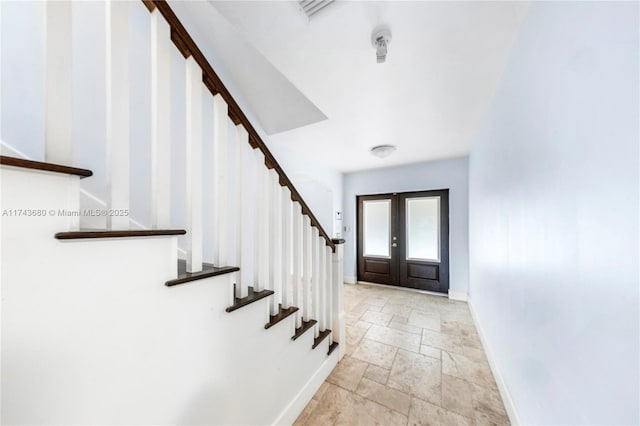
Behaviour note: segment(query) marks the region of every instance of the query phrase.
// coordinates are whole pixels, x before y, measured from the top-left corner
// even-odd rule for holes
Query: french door
[[[359,196],[357,200],[358,204],[358,280],[363,281],[407,287],[438,292],[447,293],[449,288],[449,225],[448,190],[427,191]]]

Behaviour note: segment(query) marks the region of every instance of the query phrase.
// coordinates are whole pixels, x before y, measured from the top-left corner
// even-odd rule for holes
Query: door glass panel
[[[391,200],[374,200],[372,201],[363,201],[364,256],[390,257],[390,230],[391,208]]]
[[[440,231],[439,226],[440,220],[439,216],[440,210],[440,197],[424,197],[422,198],[410,198],[406,199],[406,229],[407,259],[438,261],[440,260]]]

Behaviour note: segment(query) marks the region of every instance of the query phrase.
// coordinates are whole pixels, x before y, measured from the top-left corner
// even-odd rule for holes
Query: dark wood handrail
[[[57,164],[29,160],[13,157],[0,155],[0,164],[10,166],[44,171],[67,174],[80,176],[81,179],[87,177],[94,175],[91,170],[83,169]]]
[[[275,169],[279,176],[279,185],[289,187],[292,201],[300,203],[303,214],[309,216],[312,226],[316,227],[328,246],[335,250],[334,244],[315,216],[259,135],[212,67],[178,18],[165,0],[141,0],[151,13],[157,8],[171,27],[171,39],[185,58],[192,56],[203,71],[203,83],[213,95],[220,94],[228,105],[228,115],[236,125],[242,124],[249,134],[249,142],[252,148],[261,150],[265,157],[265,166],[270,169]]]

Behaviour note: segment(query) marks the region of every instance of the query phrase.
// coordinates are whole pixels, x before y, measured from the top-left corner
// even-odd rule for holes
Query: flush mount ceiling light
[[[329,5],[335,1],[333,0],[299,0],[298,2],[301,8],[309,19],[315,14]]]
[[[376,50],[377,63],[384,63],[386,59],[387,52],[391,39],[391,32],[389,28],[385,25],[375,27],[373,31],[371,37],[371,41]]]
[[[388,156],[393,153],[396,149],[396,147],[392,145],[381,145],[370,148],[370,151],[372,154],[380,158],[384,158]]]

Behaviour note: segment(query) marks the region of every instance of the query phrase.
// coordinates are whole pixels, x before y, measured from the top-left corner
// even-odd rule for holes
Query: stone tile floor
[[[509,421],[466,303],[454,301],[441,297],[387,287],[345,284],[344,300],[347,319],[347,340],[346,355],[327,379],[296,421],[295,426],[313,425],[508,425]]]

